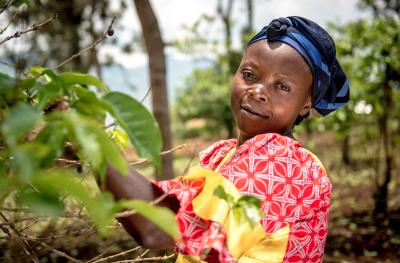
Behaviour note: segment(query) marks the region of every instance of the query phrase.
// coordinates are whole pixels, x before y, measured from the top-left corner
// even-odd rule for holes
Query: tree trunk
[[[152,93],[152,106],[154,115],[160,127],[163,140],[163,150],[171,149],[172,145],[171,141],[170,122],[166,77],[166,67],[164,49],[164,43],[162,39],[160,30],[157,19],[149,1],[147,0],[134,0],[135,7],[141,24],[145,46],[148,54],[150,73],[150,86]],[[174,178],[172,162],[172,154],[162,155],[162,174],[158,175],[158,179],[169,179]]]
[[[231,51],[232,47],[231,27],[231,15],[233,7],[233,0],[228,0],[227,6],[225,12],[223,9],[222,0],[218,1],[217,12],[220,15],[225,28],[225,47],[228,53]]]
[[[392,89],[390,84],[387,81],[383,86],[384,95],[383,96],[383,111],[382,115],[379,120],[380,129],[383,143],[384,159],[385,159],[384,180],[382,185],[378,186],[375,196],[375,203],[374,216],[378,223],[382,221],[387,218],[388,212],[388,186],[390,182],[392,177],[392,173],[393,159],[391,147],[391,140],[389,124],[389,116],[391,108],[392,100]]]
[[[350,146],[349,141],[350,137],[347,131],[346,130],[342,143],[342,162],[343,160],[344,164],[349,165],[350,163]]]

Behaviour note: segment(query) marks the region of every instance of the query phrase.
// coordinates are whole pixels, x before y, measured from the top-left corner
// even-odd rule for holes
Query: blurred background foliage
[[[339,59],[351,83],[351,100],[346,106],[324,118],[310,118],[295,128],[296,137],[319,157],[325,165],[333,185],[332,207],[325,262],[398,262],[400,255],[400,161],[398,155],[400,148],[400,0],[359,0],[360,8],[369,12],[370,16],[345,23],[331,22],[328,29],[335,39]],[[235,137],[236,132],[233,118],[229,106],[229,91],[231,79],[236,70],[248,40],[256,30],[253,25],[254,1],[248,0],[241,2],[247,22],[240,30],[240,46],[234,48],[232,31],[237,26],[232,16],[232,11],[240,3],[233,0],[215,1],[217,13],[213,16],[200,14],[196,22],[183,28],[186,38],[166,43],[189,55],[198,55],[205,50],[214,55],[212,66],[194,70],[179,88],[177,98],[171,109],[173,142],[175,146],[185,143],[189,146],[173,154],[175,175],[181,175],[191,164],[195,163],[197,152],[216,140]],[[10,8],[2,15],[24,27],[58,13],[60,18],[38,31],[24,37],[24,47],[19,50],[9,45],[2,50],[2,61],[14,65],[3,70],[15,76],[22,75],[31,65],[53,66],[92,43],[107,26],[108,22],[113,15],[120,16],[125,12],[127,1],[120,1],[119,9],[111,8],[110,1],[39,1],[31,0],[28,7]],[[42,217],[20,222],[14,226],[21,230],[34,223],[27,233],[32,236],[45,237],[47,244],[76,258],[87,259],[107,250],[106,255],[111,255],[135,247],[135,243],[119,228],[107,238],[98,235],[84,218],[67,218]],[[111,56],[101,63],[97,47],[69,63],[61,69],[85,72],[92,71],[101,79],[103,66],[114,63]],[[133,39],[121,42],[116,36],[106,44],[119,46],[126,54],[146,49],[141,35],[135,33]],[[17,244],[7,243],[0,239],[0,256],[6,258],[19,253]],[[42,262],[61,262],[65,257],[48,248],[41,251]],[[223,27],[221,40],[210,39],[207,29],[217,26],[218,22]],[[33,217],[30,213],[2,210],[14,220]],[[73,201],[67,201],[68,211],[81,211],[81,207]],[[139,168],[151,178],[153,171],[147,164],[139,164]],[[129,147],[125,151],[125,157],[131,160],[136,158]],[[123,25],[116,23],[115,31],[127,30]],[[129,252],[119,258],[136,256],[135,252]],[[65,243],[49,237],[61,235]],[[47,200],[59,201],[50,196],[40,196]],[[112,137],[127,142],[116,133]],[[88,185],[95,185],[90,179]]]

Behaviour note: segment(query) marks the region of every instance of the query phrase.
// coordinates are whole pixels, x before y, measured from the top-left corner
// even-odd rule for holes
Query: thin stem
[[[93,49],[105,39],[106,39],[110,32],[113,30],[112,27],[115,21],[116,17],[113,17],[113,18],[106,31],[96,40],[90,45],[77,53],[73,54],[72,56],[68,58],[64,61],[57,65],[52,68],[53,69],[57,69],[63,66],[84,53],[88,51]]]
[[[24,34],[34,31],[36,31],[40,29],[42,27],[49,23],[53,20],[57,18],[57,14],[49,18],[38,24],[33,24],[32,26],[25,30],[21,31],[17,31],[11,35],[10,35],[6,37],[2,40],[0,41],[0,45],[12,39],[13,38],[17,38]]]

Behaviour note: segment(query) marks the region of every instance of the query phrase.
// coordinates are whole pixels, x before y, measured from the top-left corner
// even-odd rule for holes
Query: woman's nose
[[[251,88],[247,90],[247,92],[248,96],[249,96],[255,100],[261,101],[262,102],[266,102],[267,100],[267,94],[263,93],[261,89],[262,88],[257,87],[255,88]]]

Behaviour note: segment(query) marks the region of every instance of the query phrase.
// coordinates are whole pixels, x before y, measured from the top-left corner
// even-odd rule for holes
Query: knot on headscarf
[[[279,18],[281,19],[276,19],[272,21],[271,22],[268,26],[268,29],[266,33],[269,40],[278,40],[279,37],[285,34],[288,28],[288,26],[290,26],[285,19]]]
[[[327,32],[316,23],[301,17],[293,16],[290,17],[274,19],[249,41],[249,45],[261,40],[265,39],[269,41],[280,41],[291,46],[302,56],[310,68],[313,76],[312,105],[321,115],[326,115],[347,103],[349,99],[349,84],[345,74],[336,57],[336,51],[334,42]]]

